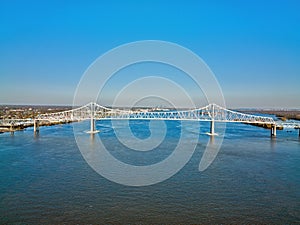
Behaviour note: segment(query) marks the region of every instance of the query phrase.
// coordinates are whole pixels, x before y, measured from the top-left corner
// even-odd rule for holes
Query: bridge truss
[[[164,110],[160,111],[148,110],[126,110],[114,109],[101,106],[95,103],[90,103],[86,105],[75,109],[62,112],[43,114],[37,116],[36,119],[38,120],[61,121],[80,121],[89,119],[93,118],[97,120],[108,120],[115,119],[119,120],[123,119],[150,120],[185,120],[204,121],[229,122],[256,123],[260,123],[273,124],[276,122],[270,117],[266,117],[247,114],[242,113],[229,110],[219,106],[215,104],[210,104],[204,107],[196,109],[186,110]]]

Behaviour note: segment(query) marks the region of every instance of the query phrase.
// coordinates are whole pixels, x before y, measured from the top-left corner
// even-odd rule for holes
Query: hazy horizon
[[[295,110],[300,111],[300,107],[275,107],[234,107],[226,106],[227,109],[244,110],[275,110],[273,111],[279,110],[277,111],[284,110]],[[74,107],[73,106],[72,104],[26,104],[22,103],[18,104],[0,103],[0,106],[20,106],[25,107],[23,106],[44,107]],[[121,108],[155,108],[157,107],[162,109],[167,108],[173,108],[161,105],[155,105],[151,106],[147,105],[142,105],[132,106],[134,107],[123,105],[115,106],[107,105],[103,105],[104,107]],[[188,109],[190,108],[182,107],[178,107],[178,109],[182,108],[183,109]],[[203,107],[207,105],[201,105],[203,106],[199,106],[199,107]],[[78,105],[78,106],[79,107],[83,105]],[[77,106],[74,106],[75,107],[77,107]]]

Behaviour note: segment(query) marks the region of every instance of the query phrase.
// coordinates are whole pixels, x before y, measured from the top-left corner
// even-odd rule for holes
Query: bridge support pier
[[[95,125],[95,119],[92,117],[91,116],[90,123],[90,133],[92,133],[92,134],[96,132]]]
[[[271,127],[271,137],[276,137],[276,124],[272,124]]]
[[[14,131],[13,126],[12,124],[10,127],[10,133],[12,137],[14,135]]]
[[[90,107],[91,112],[90,117],[90,130],[86,132],[93,135],[94,134],[100,132],[96,130],[96,126],[95,122],[96,124],[95,113],[95,103],[91,103],[90,105],[91,109]]]
[[[38,120],[34,120],[34,134],[40,133],[39,132],[39,121]]]
[[[213,136],[214,132],[214,120],[212,120],[210,124],[210,132]]]
[[[217,135],[215,132],[215,122],[216,121],[212,120],[210,122],[210,132],[208,134],[212,136]]]
[[[96,119],[92,117],[91,116],[90,123],[90,131],[87,131],[87,133],[92,134],[92,135],[99,132],[100,131],[96,130],[96,123],[95,125]]]

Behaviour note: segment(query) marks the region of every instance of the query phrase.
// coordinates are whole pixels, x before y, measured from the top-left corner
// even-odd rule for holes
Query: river
[[[300,223],[300,141],[297,130],[277,131],[277,138],[270,139],[270,130],[238,123],[228,124],[222,145],[213,163],[205,171],[199,172],[199,163],[210,137],[206,133],[209,129],[209,124],[202,121],[194,153],[189,161],[178,173],[166,180],[152,185],[137,187],[122,185],[111,181],[95,172],[84,159],[76,143],[72,124],[59,125],[40,128],[40,134],[35,137],[32,128],[17,132],[12,136],[8,133],[0,134],[0,224],[6,224],[180,224],[248,224],[287,224]],[[98,135],[112,155],[130,164],[147,165],[164,159],[170,155],[180,136],[181,121],[166,121],[167,133],[162,144],[152,151],[148,152],[129,151],[126,147],[118,142],[111,121],[97,121]],[[150,136],[149,121],[132,121],[129,126],[136,138],[142,140]],[[84,131],[90,125],[87,121],[77,124],[82,127],[82,136],[90,137]],[[160,129],[161,122],[153,122],[153,129]],[[193,130],[193,125],[199,122],[191,122],[187,130]],[[118,123],[121,133],[123,120]],[[185,141],[189,141],[187,136]]]

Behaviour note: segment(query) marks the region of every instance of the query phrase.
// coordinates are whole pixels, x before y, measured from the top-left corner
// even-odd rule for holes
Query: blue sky
[[[0,103],[7,104],[72,104],[74,92],[81,77],[89,65],[98,57],[113,48],[129,42],[143,40],[161,40],[173,42],[188,48],[201,57],[213,71],[222,88],[226,102],[229,107],[300,107],[300,1],[151,1],[13,1],[0,1]],[[116,85],[111,86],[117,90],[120,86],[116,80]]]

